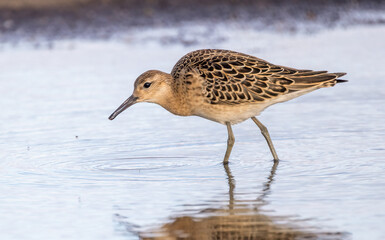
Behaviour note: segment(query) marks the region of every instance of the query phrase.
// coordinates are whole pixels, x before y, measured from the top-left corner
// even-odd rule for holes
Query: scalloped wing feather
[[[196,76],[197,80],[202,82],[202,93],[211,104],[261,103],[267,101],[272,101],[290,93],[301,91],[307,92],[323,87],[335,86],[338,77],[345,75],[345,73],[330,73],[324,71],[301,70],[272,64],[256,57],[236,52],[225,50],[218,50],[206,49],[191,52],[180,59],[174,67],[171,73],[176,84],[191,75]]]

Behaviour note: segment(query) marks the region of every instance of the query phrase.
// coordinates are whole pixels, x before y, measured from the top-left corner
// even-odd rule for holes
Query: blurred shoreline
[[[150,6],[167,8],[168,7],[196,7],[206,5],[241,5],[251,7],[256,6],[275,6],[284,4],[299,5],[322,5],[359,6],[380,5],[385,2],[382,0],[337,0],[339,1],[331,0],[314,0],[310,2],[305,0],[185,0],[181,1],[177,0],[11,0],[13,1],[5,0],[0,0],[0,9],[20,9],[33,8],[37,9],[44,8],[52,8],[50,9],[67,7],[69,8],[73,7],[98,5],[105,6],[128,6],[133,7]]]
[[[365,1],[345,1],[319,0],[315,1],[293,0],[286,1],[278,0],[260,0],[256,1],[246,0],[229,0],[225,1],[213,0],[207,1],[199,0],[195,1],[191,0],[182,1],[172,0],[72,0],[16,0],[12,1],[0,0],[0,42],[6,42],[41,39],[51,41],[61,39],[81,38],[100,39],[107,39],[115,37],[119,33],[138,28],[146,28],[179,27],[187,24],[201,25],[207,28],[214,28],[219,24],[223,26],[230,25],[245,29],[250,28],[259,31],[274,31],[291,33],[300,32],[315,32],[323,29],[341,27],[348,27],[358,25],[372,25],[385,24],[385,1],[381,0]]]

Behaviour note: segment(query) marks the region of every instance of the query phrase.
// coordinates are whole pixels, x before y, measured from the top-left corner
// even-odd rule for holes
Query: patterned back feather
[[[300,70],[292,68],[275,65],[253,56],[227,50],[204,49],[191,52],[187,54],[178,61],[172,70],[171,74],[177,87],[183,81],[188,84],[191,84],[188,78],[195,75],[199,76],[203,87],[203,94],[211,104],[237,104],[247,102],[256,103],[274,99],[284,95],[299,91],[307,91],[314,88],[333,86],[338,82],[343,80],[337,80],[338,77],[345,75],[345,73],[329,73],[325,71]]]

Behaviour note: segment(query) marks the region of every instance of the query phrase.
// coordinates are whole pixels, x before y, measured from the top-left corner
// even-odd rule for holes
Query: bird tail
[[[336,83],[339,83],[348,82],[348,80],[338,79],[340,77],[346,75],[346,73],[335,73],[333,74],[337,75]]]
[[[345,75],[347,73],[328,73],[325,71],[304,71],[289,77],[290,80],[294,81],[294,84],[287,86],[288,90],[293,92],[294,91],[307,91],[311,89],[313,90],[324,87],[331,87],[340,82],[346,82],[346,80],[338,79],[340,77]]]
[[[348,80],[338,79],[335,81],[338,83],[348,82]]]

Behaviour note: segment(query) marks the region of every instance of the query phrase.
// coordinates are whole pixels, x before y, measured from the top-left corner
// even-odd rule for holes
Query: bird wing
[[[316,89],[322,87],[333,86],[338,82],[337,78],[346,74],[344,73],[330,73],[323,71],[301,70],[275,65],[253,56],[226,50],[218,50],[206,49],[191,52],[180,59],[174,67],[171,74],[176,81],[185,80],[186,76],[190,76],[195,73],[202,79],[203,95],[213,104],[235,104],[247,102],[256,103],[274,99],[283,95],[299,91],[307,91],[312,88]]]

